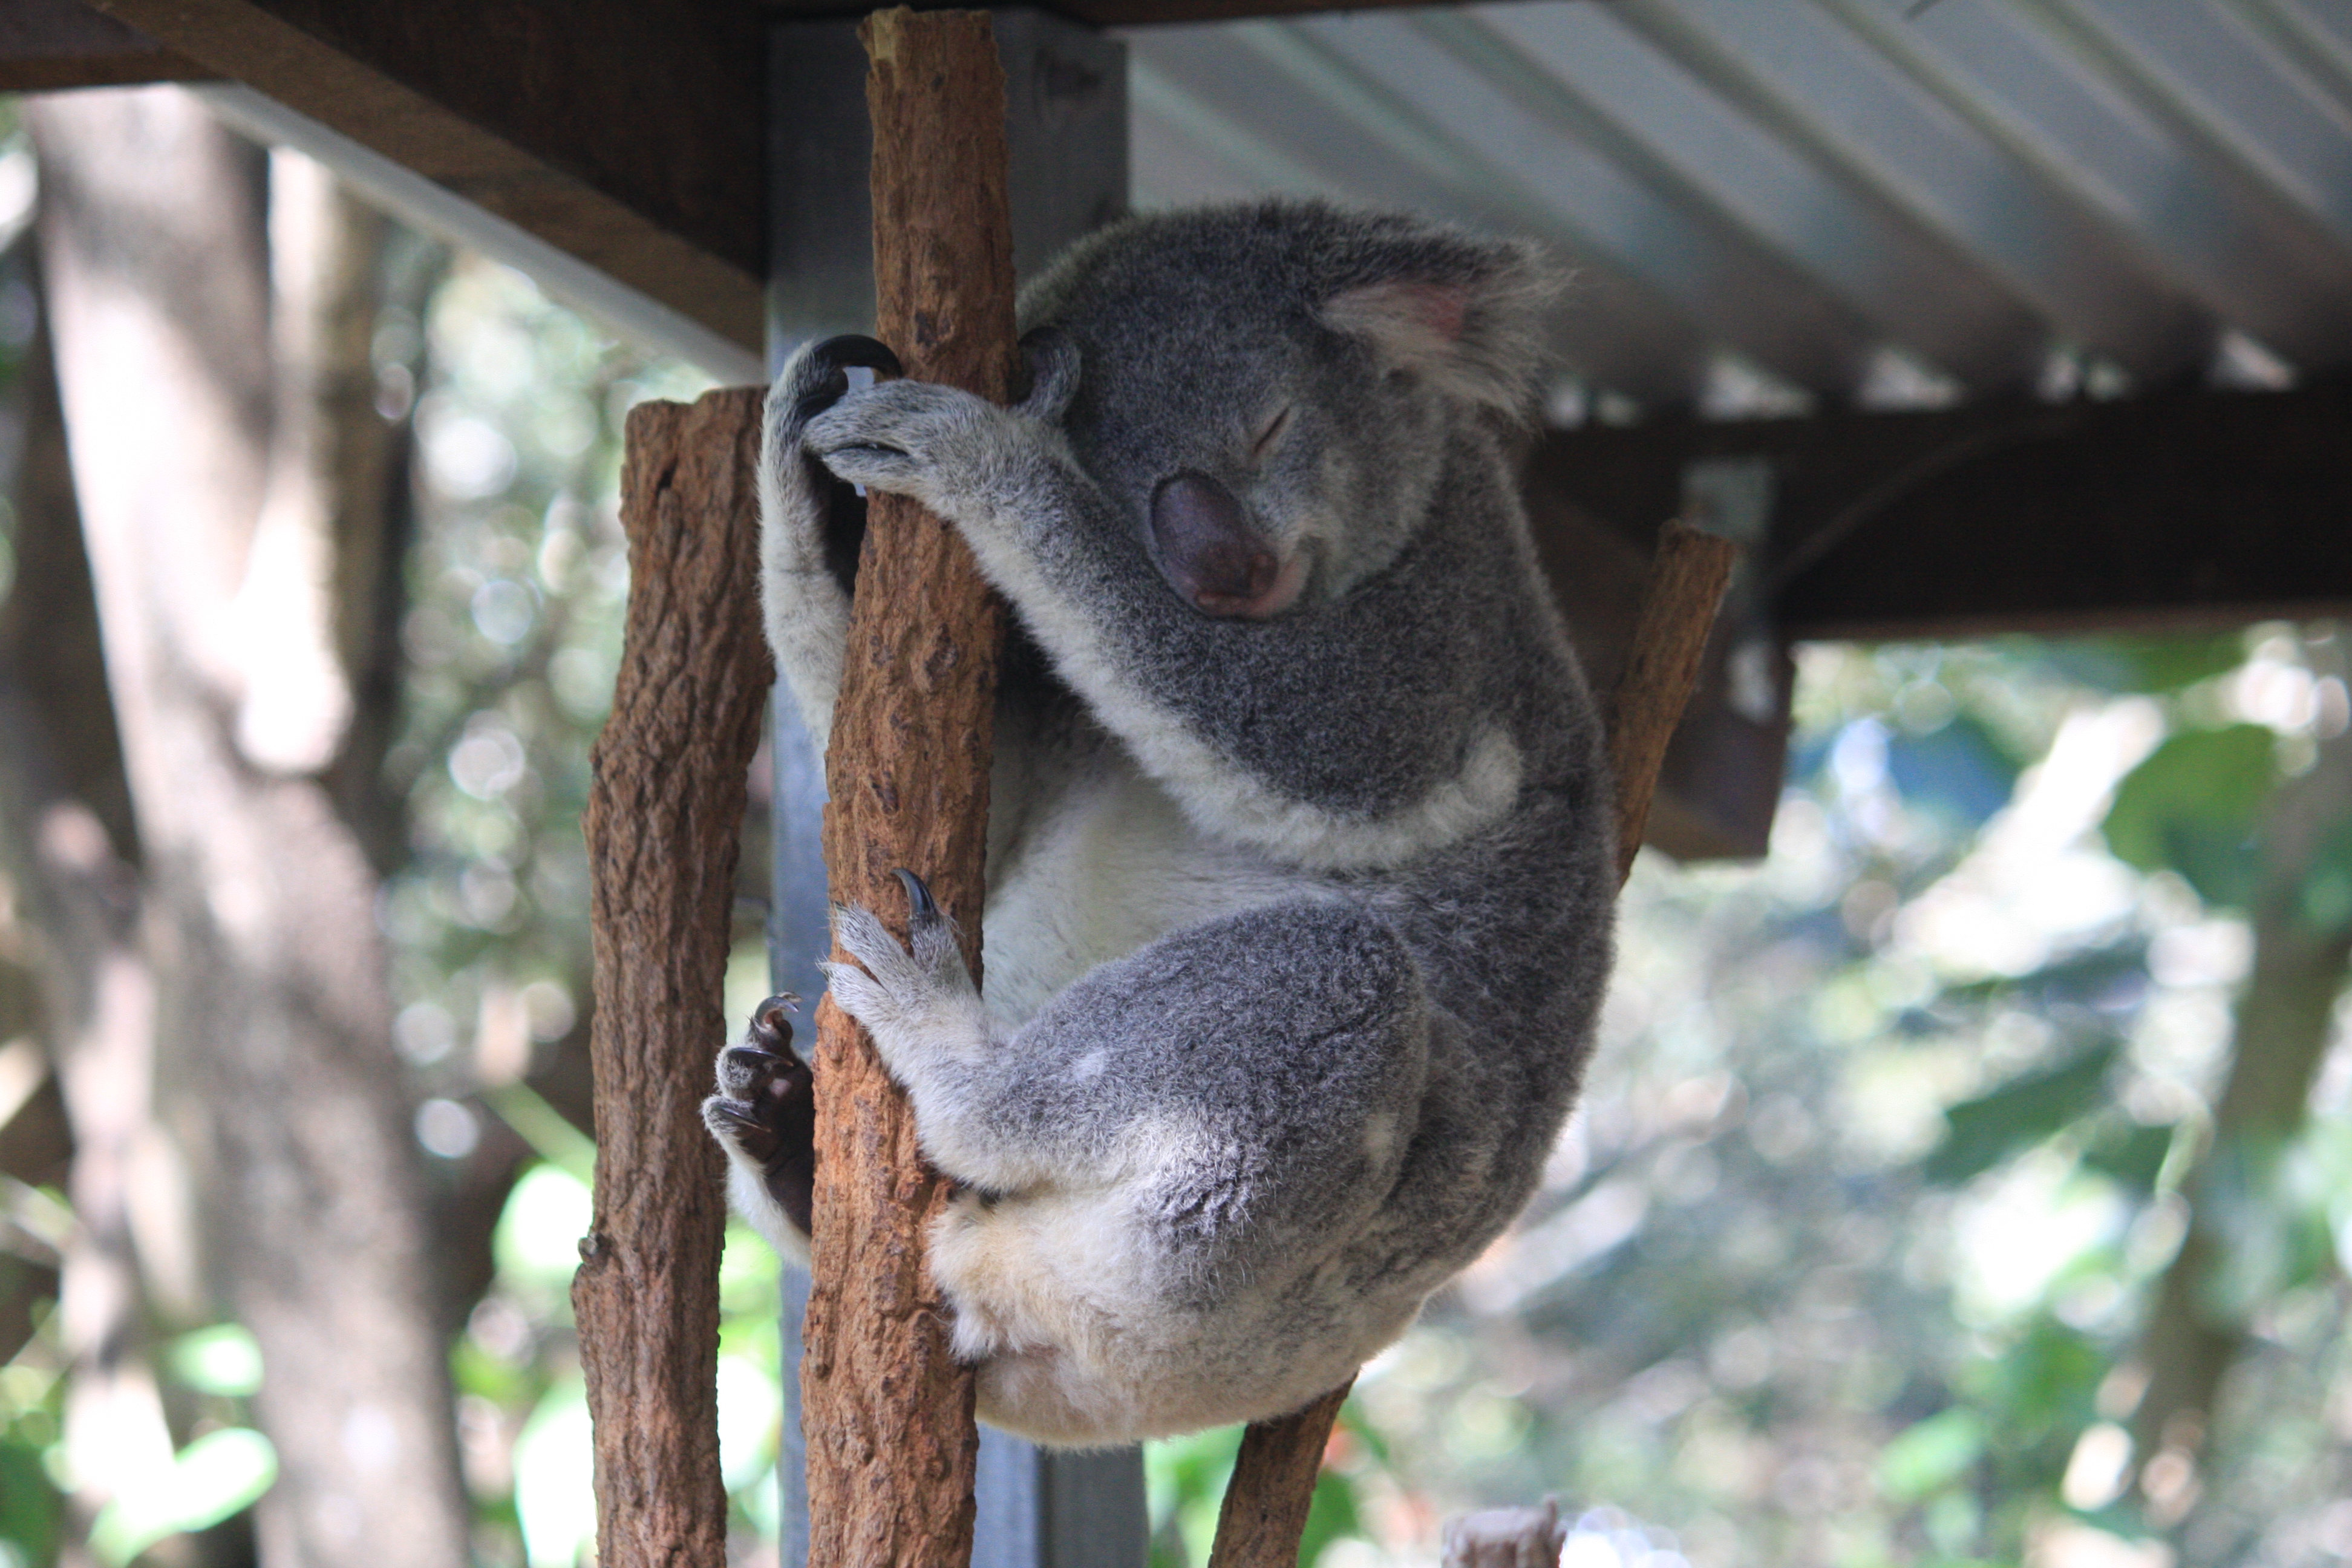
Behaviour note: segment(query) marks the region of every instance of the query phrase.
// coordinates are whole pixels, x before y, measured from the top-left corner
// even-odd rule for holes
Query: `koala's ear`
[[[1080,355],[1077,345],[1064,330],[1049,324],[1032,329],[1019,341],[1030,378],[1030,390],[1020,405],[1022,412],[1048,422],[1059,419],[1078,387]]]
[[[1458,255],[1446,257],[1444,264],[1344,289],[1326,300],[1317,313],[1325,327],[1366,341],[1385,363],[1419,374],[1449,395],[1511,416],[1521,414],[1532,396],[1542,357],[1541,317],[1565,283],[1532,244],[1481,245],[1475,263]]]

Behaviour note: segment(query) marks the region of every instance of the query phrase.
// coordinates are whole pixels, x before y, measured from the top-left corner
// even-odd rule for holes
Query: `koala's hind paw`
[[[766,999],[754,1013],[743,1043],[723,1049],[717,1062],[718,1092],[706,1100],[701,1110],[705,1124],[714,1135],[758,1168],[768,1194],[803,1236],[809,1232],[814,1159],[813,1071],[792,1047],[793,1030],[784,1010],[799,999],[788,993]]]
[[[857,963],[826,965],[835,1001],[869,1031],[887,1065],[905,1080],[937,1052],[963,1058],[987,1043],[980,998],[957,944],[955,929],[918,876],[902,868],[898,874],[908,895],[910,943],[903,947],[877,916],[861,906],[839,905],[835,908],[835,930],[841,945]]]

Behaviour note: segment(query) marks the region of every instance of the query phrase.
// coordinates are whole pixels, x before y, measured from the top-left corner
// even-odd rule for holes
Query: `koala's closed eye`
[[[1248,459],[1254,464],[1262,463],[1274,450],[1292,424],[1293,405],[1286,405],[1260,426],[1252,442]]]

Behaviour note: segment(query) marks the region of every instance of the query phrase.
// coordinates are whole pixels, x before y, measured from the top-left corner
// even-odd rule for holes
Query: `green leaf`
[[[2304,923],[2315,934],[2330,935],[2352,925],[2352,823],[2345,823],[2330,835],[2307,864],[2299,895],[2299,913]]]
[[[2072,1120],[2103,1102],[2105,1079],[2118,1049],[2113,1040],[2093,1047],[2061,1065],[2021,1074],[1989,1091],[1947,1109],[1947,1136],[1924,1162],[1923,1175],[1930,1182],[1957,1184],[1993,1167],[2021,1149],[2046,1139]]]
[[[2274,735],[2263,726],[2242,724],[2176,735],[2162,744],[2122,782],[2103,828],[2107,845],[2116,857],[2146,871],[2169,868],[2180,873],[2210,905],[2242,906],[2251,894],[2254,871],[2253,833],[2277,779]]]
[[[234,1397],[250,1396],[260,1388],[263,1370],[260,1351],[251,1332],[241,1325],[225,1322],[183,1334],[170,1344],[167,1360],[173,1373],[185,1385],[204,1393]]]
[[[1955,1406],[1912,1426],[1891,1440],[1883,1451],[1877,1471],[1877,1482],[1881,1494],[1898,1503],[1914,1502],[1937,1492],[1963,1478],[1984,1452],[1985,1436],[1981,1417],[1965,1406]]]
[[[121,1496],[107,1505],[90,1529],[89,1546],[100,1561],[119,1568],[166,1536],[205,1529],[250,1506],[277,1479],[277,1456],[266,1436],[247,1428],[224,1428],[197,1438],[177,1455],[171,1472],[148,1488]]]
[[[2131,1124],[2113,1129],[2095,1140],[2085,1152],[2082,1163],[2086,1168],[2109,1176],[2143,1197],[2151,1194],[2173,1145],[2176,1129],[2173,1125],[2147,1126]]]
[[[2245,660],[2245,637],[2233,630],[2203,636],[2119,636],[2075,639],[2053,647],[2048,657],[2053,668],[2080,682],[2112,692],[2162,693],[2175,691],[2236,668]]]
[[[31,1562],[48,1562],[58,1544],[63,1502],[44,1467],[40,1451],[33,1446],[10,1439],[0,1439],[0,1541],[22,1547]]]

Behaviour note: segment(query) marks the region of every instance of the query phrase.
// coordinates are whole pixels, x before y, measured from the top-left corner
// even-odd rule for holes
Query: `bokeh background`
[[[2161,637],[1800,648],[1792,763],[1767,860],[1685,867],[1645,854],[1624,896],[1617,976],[1589,1090],[1526,1217],[1364,1375],[1330,1449],[1306,1560],[1328,1568],[1433,1564],[1447,1512],[1557,1496],[1575,1524],[1566,1568],[2315,1564],[2352,1558],[2352,1379],[2344,1331],[2352,1244],[2351,766],[2346,640],[2333,626],[2270,625]],[[569,1568],[593,1558],[588,1435],[567,1296],[589,1203],[586,876],[577,819],[615,664],[626,569],[614,508],[622,419],[634,402],[701,391],[697,373],[622,346],[515,272],[360,213],[365,253],[359,414],[394,439],[398,492],[381,741],[346,795],[373,834],[400,1108],[422,1175],[474,1561]],[[96,1232],[74,1201],[78,1125],[53,1070],[66,1051],[42,975],[62,949],[41,889],[47,826],[16,793],[0,798],[0,1565],[268,1563],[255,1503],[289,1484],[256,1403],[261,1343],[217,1291],[184,1288],[165,1177],[131,1176],[130,1279],[103,1369],[116,1417],[74,1414],[101,1377],[58,1304],[61,1271]],[[42,160],[12,110],[0,157],[0,621],[37,642],[74,585],[56,566],[60,457],[37,233]],[[780,1386],[773,1259],[740,1233],[727,1253],[720,1406],[738,1563],[773,1563]],[[1150,1447],[1155,1563],[1202,1564],[1235,1431]],[[743,1017],[764,989],[765,760],[757,765],[728,1014]],[[0,705],[0,775],[32,745]],[[110,848],[135,884],[136,844]]]

